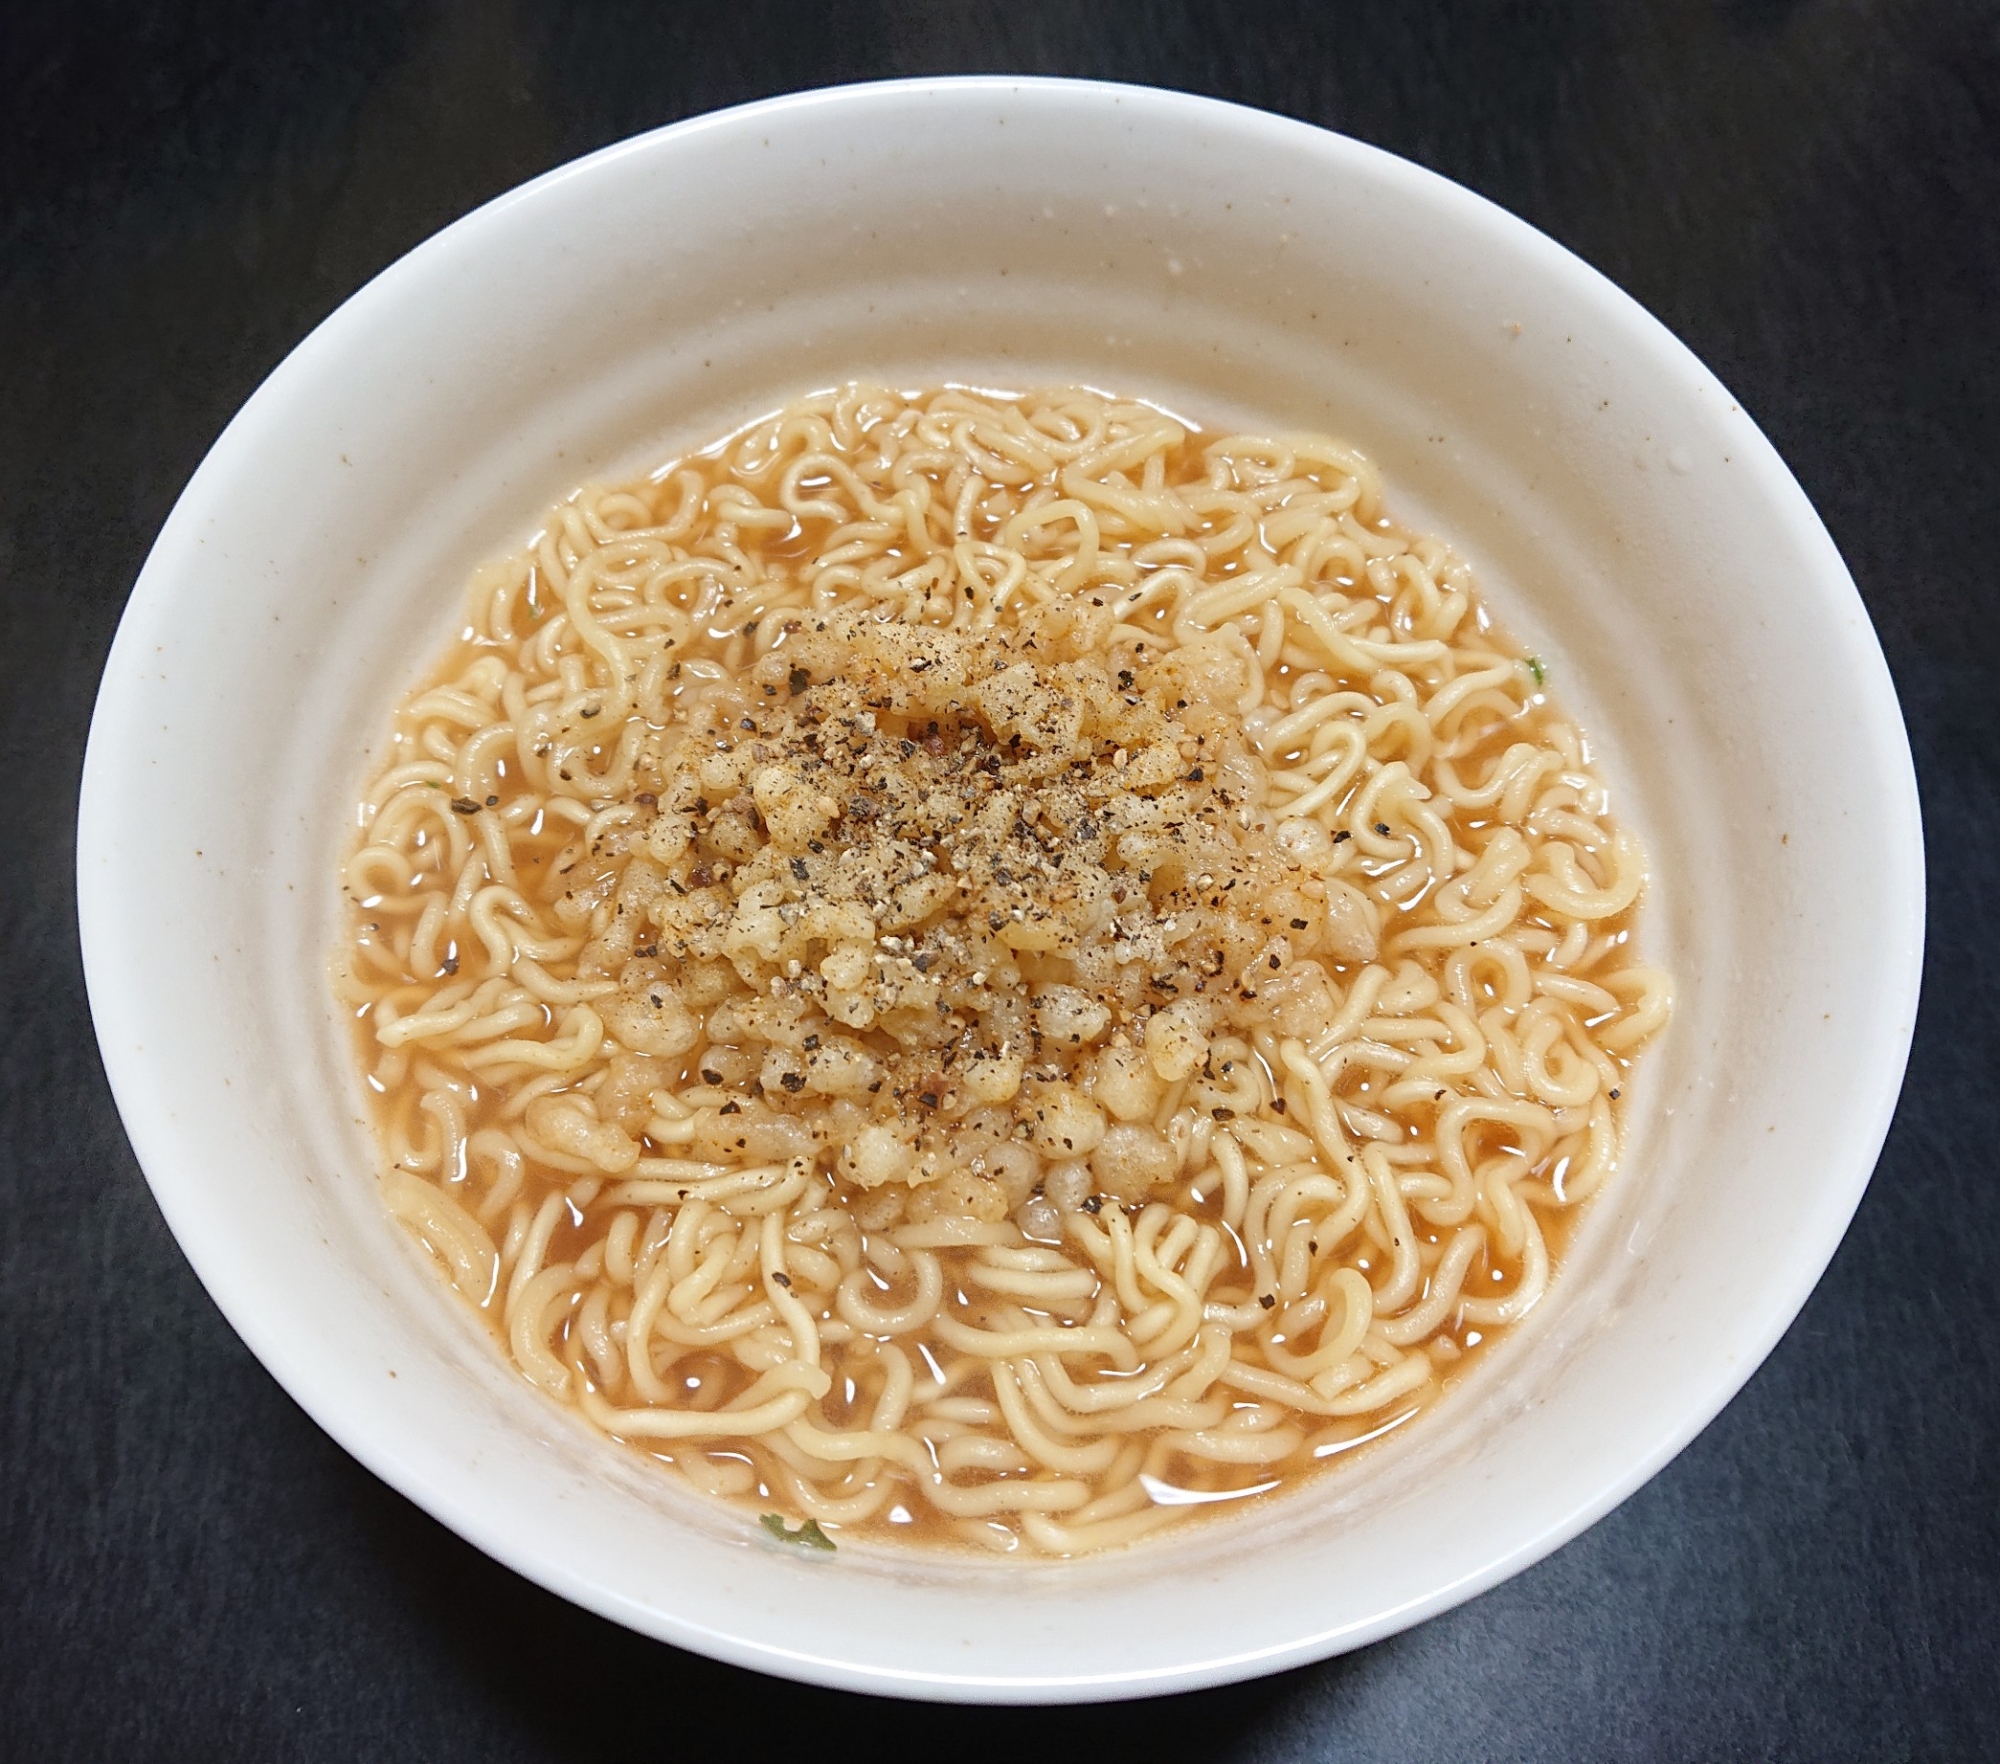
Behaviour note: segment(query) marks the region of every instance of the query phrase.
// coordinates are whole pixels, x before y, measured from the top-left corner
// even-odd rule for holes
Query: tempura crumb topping
[[[1033,610],[1008,630],[962,631],[883,621],[863,610],[792,620],[751,673],[751,691],[684,689],[670,725],[647,732],[632,769],[634,817],[570,851],[556,867],[558,918],[579,928],[614,910],[579,956],[578,975],[604,983],[599,1015],[627,1050],[664,1063],[704,1044],[701,1141],[719,1152],[812,1157],[861,1188],[946,1186],[926,1204],[998,1220],[1020,1205],[1000,1161],[967,1159],[961,1121],[988,1139],[1029,1141],[1044,1160],[1090,1159],[1097,1189],[1134,1200],[1177,1175],[1177,1158],[1151,1123],[1164,1089],[1204,1066],[1211,1032],[1244,1021],[1307,1034],[1335,1011],[1324,960],[1363,962],[1377,953],[1376,907],[1328,871],[1339,858],[1319,824],[1267,813],[1265,768],[1224,701],[1241,677],[1235,656],[1199,643],[1151,652],[1101,594]]]

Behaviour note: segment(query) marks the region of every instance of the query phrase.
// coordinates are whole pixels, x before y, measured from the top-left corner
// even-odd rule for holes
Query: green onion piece
[[[808,1518],[795,1530],[788,1528],[782,1516],[776,1513],[766,1513],[760,1517],[763,1528],[778,1540],[816,1551],[833,1552],[837,1546],[824,1533],[815,1520]]]
[[[1537,655],[1527,658],[1526,664],[1533,677],[1537,687],[1544,686],[1546,679],[1546,668],[1542,660]]]

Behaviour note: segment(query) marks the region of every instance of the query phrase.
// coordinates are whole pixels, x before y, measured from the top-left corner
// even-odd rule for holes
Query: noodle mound
[[[469,628],[439,681],[406,704],[346,872],[351,940],[343,966],[388,1153],[387,1200],[496,1325],[525,1375],[714,1493],[754,1497],[834,1529],[878,1523],[1065,1555],[1122,1542],[1209,1501],[1260,1492],[1415,1413],[1476,1347],[1540,1299],[1555,1225],[1609,1175],[1623,1072],[1668,1011],[1667,982],[1628,950],[1644,864],[1532,662],[1487,626],[1462,563],[1388,522],[1368,463],[1324,438],[1197,437],[1157,409],[1072,390],[1014,398],[853,388],[798,403],[709,454],[558,507],[532,552],[475,579]]]

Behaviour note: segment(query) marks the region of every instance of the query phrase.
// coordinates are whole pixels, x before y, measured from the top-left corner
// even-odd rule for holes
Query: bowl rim
[[[1611,1480],[1474,1570],[1370,1619],[1274,1646],[1151,1670],[1054,1676],[898,1671],[857,1659],[804,1653],[715,1629],[597,1585],[404,1460],[399,1440],[350,1415],[314,1357],[265,1319],[245,1292],[232,1252],[200,1229],[171,1113],[156,1106],[138,1076],[144,1057],[133,1053],[146,1005],[122,985],[107,948],[120,902],[99,859],[115,831],[110,796],[130,752],[121,697],[145,623],[185,571],[208,508],[226,503],[245,443],[266,411],[282,406],[296,379],[399,300],[403,285],[520,206],[619,162],[692,137],[886,100],[1020,96],[1212,125],[1267,142],[1273,151],[1365,166],[1376,180],[1420,195],[1452,224],[1477,229],[1596,307],[1649,368],[1694,392],[1741,405],[1665,324],[1593,266],[1529,223],[1459,183],[1389,151],[1295,118],[1172,89],[1094,80],[983,74],[860,82],[793,92],[697,115],[619,141],[553,168],[475,207],[387,265],[320,321],[264,379],[213,443],[164,522],[123,611],[96,697],[84,762],[76,832],[77,910],[86,987],[106,1076],[134,1153],[180,1248],[222,1314],[272,1376],[351,1457],[486,1554],[557,1595],[620,1624],[725,1662],[828,1687],[925,1700],[1024,1703],[1114,1700],[1209,1687],[1302,1665],[1385,1637],[1471,1598],[1539,1561],[1623,1502],[1705,1429],[1769,1355],[1815,1288],[1857,1209],[1891,1123],[1907,1063],[1920,989],[1926,900],[1920,801],[1908,739],[1887,663],[1849,571],[1802,488],[1747,412],[1737,464],[1804,556],[1817,559],[1811,585],[1829,609],[1853,613],[1848,646],[1868,695],[1849,709],[1869,726],[1883,764],[1885,895],[1894,910],[1881,938],[1883,999],[1866,1056],[1872,1082],[1843,1100],[1856,1129],[1793,1256],[1798,1282],[1703,1378],[1684,1381],[1676,1424]]]

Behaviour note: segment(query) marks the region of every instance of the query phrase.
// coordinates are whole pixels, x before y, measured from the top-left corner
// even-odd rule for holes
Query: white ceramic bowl
[[[699,119],[594,155],[492,203],[392,266],[305,340],[246,405],[189,484],[139,579],[106,671],[84,771],[78,883],[90,998],[116,1099],[161,1208],[216,1303],[276,1377],[355,1457],[480,1547],[551,1589],[633,1627],[721,1658],[812,1681],[922,1697],[1020,1701],[1121,1697],[1236,1679],[1358,1646],[1462,1600],[1551,1551],[1641,1484],[1713,1417],[1785,1330],[1840,1239],[1886,1130],[1912,1029],[1921,945],[1921,840],[1912,770],[1888,674],[1849,576],[1799,487],[1730,394],[1653,319],[1579,260],[1486,202],[1408,163],[1310,127],[1182,95],[1062,82],[973,79],[828,90]],[[1643,934],[1680,980],[1679,1015],[1641,1070],[1627,1160],[1537,1314],[1443,1408],[1300,1495],[1103,1558],[1045,1566],[868,1551],[804,1561],[597,1439],[508,1371],[379,1205],[345,1038],[324,988],[347,807],[388,711],[451,629],[468,568],[523,541],[546,504],[586,476],[649,462],[807,389],[850,378],[1088,381],[1208,415],[1338,432],[1380,460],[1397,504],[1455,538],[1592,732],[1657,870]]]

